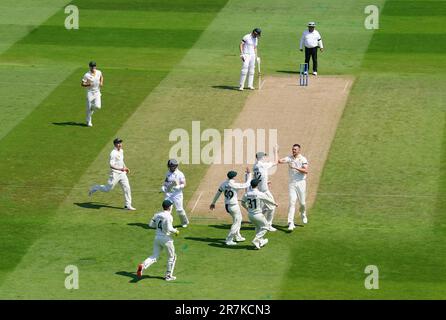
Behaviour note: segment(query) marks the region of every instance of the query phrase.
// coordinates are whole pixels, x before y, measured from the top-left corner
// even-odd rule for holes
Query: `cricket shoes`
[[[305,225],[306,224],[308,223],[308,219],[306,215],[307,214],[302,214],[302,221]]]
[[[268,239],[261,239],[260,242],[260,247],[264,247],[269,241]]]
[[[226,245],[229,246],[234,246],[238,244],[232,240],[228,241],[226,241]]]
[[[242,242],[246,240],[244,237],[237,237],[236,236],[235,241],[240,242]]]
[[[242,86],[238,88],[238,91],[243,91],[244,89]]]
[[[255,249],[259,250],[261,248],[261,244],[259,240],[255,241],[257,240],[253,240],[252,242],[255,247]]]
[[[288,225],[288,229],[289,231],[293,231],[295,228],[295,227],[294,223],[289,223]]]
[[[267,230],[271,232],[273,232],[277,231],[277,229],[271,225],[272,226],[269,226]]]
[[[89,122],[87,122],[87,126],[90,127],[94,126],[93,125],[91,121]]]
[[[317,76],[317,72],[315,70],[312,74],[315,76]]]
[[[255,90],[255,88],[251,86],[252,87],[248,87],[248,89],[253,90]]]
[[[130,205],[129,206],[125,206],[124,208],[125,210],[134,211],[137,209],[135,208]]]
[[[187,228],[188,226],[188,224],[184,224],[183,223],[182,228]]]
[[[166,275],[165,280],[168,281],[172,281],[176,280],[176,277],[171,275]]]

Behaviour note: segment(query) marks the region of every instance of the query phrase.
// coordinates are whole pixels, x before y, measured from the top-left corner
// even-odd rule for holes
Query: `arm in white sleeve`
[[[151,220],[149,224],[149,227],[152,228],[156,228],[155,219],[155,215]]]
[[[223,191],[219,188],[214,197],[211,204],[215,205],[215,204],[220,196],[222,192]]]
[[[322,50],[323,48],[323,44],[321,35],[318,33],[319,34],[318,45]]]
[[[177,233],[178,231],[175,227],[174,229],[172,223],[173,219],[167,219],[167,231],[171,233]]]
[[[241,201],[241,205],[246,209],[248,209],[247,204],[246,206],[246,201],[247,197],[246,199],[246,194],[242,197]]]
[[[303,32],[300,42],[300,50],[304,49],[303,48],[304,42],[304,34]]]
[[[273,205],[277,205],[273,200],[272,198],[271,198],[267,195],[263,193],[259,195],[260,199],[263,200],[264,203]]]

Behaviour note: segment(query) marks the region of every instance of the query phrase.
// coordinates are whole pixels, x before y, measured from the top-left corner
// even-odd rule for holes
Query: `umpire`
[[[315,25],[316,26],[315,22],[308,22],[308,30],[303,31],[302,37],[300,41],[300,51],[303,51],[303,47],[305,47],[305,61],[308,65],[308,71],[310,66],[309,64],[311,56],[313,62],[313,75],[317,75],[317,69],[318,65],[317,60],[317,49],[320,48],[320,51],[323,52],[323,45],[320,33],[315,29]]]

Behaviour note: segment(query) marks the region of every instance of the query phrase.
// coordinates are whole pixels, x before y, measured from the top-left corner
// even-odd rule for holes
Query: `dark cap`
[[[174,167],[178,166],[178,161],[175,159],[169,159],[167,165],[169,167]]]
[[[89,63],[89,67],[96,67],[96,62],[94,61],[90,61]]]
[[[113,141],[113,145],[114,144],[122,143],[123,141],[123,140],[119,138],[115,138]]]
[[[258,179],[252,179],[250,183],[250,184],[252,188],[256,188],[260,182],[260,180]]]
[[[252,32],[257,34],[257,35],[261,36],[261,32],[262,32],[260,28],[254,28]]]
[[[263,158],[265,156],[266,156],[268,155],[264,152],[257,152],[256,155],[256,159],[259,160]]]
[[[227,177],[230,179],[232,179],[237,176],[237,172],[235,171],[230,171],[227,173]]]
[[[163,209],[167,209],[174,204],[173,203],[171,200],[167,199],[163,201],[162,204]]]

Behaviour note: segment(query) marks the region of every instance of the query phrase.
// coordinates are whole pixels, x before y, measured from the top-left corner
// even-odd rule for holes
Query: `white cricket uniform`
[[[225,209],[231,216],[233,220],[233,223],[226,239],[227,242],[230,241],[238,240],[242,238],[240,231],[242,220],[242,216],[239,204],[238,203],[238,191],[248,188],[250,184],[252,178],[251,174],[248,174],[247,181],[244,183],[236,183],[233,179],[229,179],[223,182],[220,186],[212,202],[214,206],[222,192],[224,195]]]
[[[308,48],[313,48],[318,47],[323,48],[323,46],[322,39],[320,34],[317,30],[313,30],[313,32],[309,32],[309,30],[305,30],[302,35],[300,42],[300,49],[303,49],[304,46]]]
[[[100,84],[100,80],[102,76],[102,72],[100,70],[96,70],[95,75],[89,71],[83,76],[82,82],[90,82],[92,86],[86,87],[87,91],[86,106],[86,119],[87,123],[91,123],[92,117],[94,111],[101,108],[101,99]]]
[[[145,260],[143,264],[143,268],[146,269],[151,265],[156,262],[159,257],[161,251],[165,248],[167,252],[168,257],[167,264],[167,269],[166,276],[172,276],[174,269],[176,261],[176,255],[173,240],[170,235],[177,232],[177,229],[173,228],[173,217],[169,211],[163,211],[155,214],[149,224],[150,227],[156,229],[156,235],[154,241],[153,251],[152,255]]]
[[[131,191],[126,171],[111,169],[107,185],[96,185],[91,188],[91,191],[95,192],[97,191],[108,192],[114,188],[117,183],[119,183],[124,193],[125,199],[125,206],[130,207],[132,202]],[[110,167],[125,168],[124,157],[124,152],[122,148],[118,151],[115,147],[110,154],[110,158],[109,163]]]
[[[258,187],[259,191],[266,193],[270,198],[274,200],[272,193],[270,192],[268,184],[269,180],[269,170],[277,164],[271,162],[257,161],[253,168],[254,178],[260,180]],[[264,209],[264,213],[269,225],[271,226],[273,220],[276,207],[269,204],[265,204]]]
[[[178,168],[174,172],[168,171],[161,189],[165,194],[165,200],[169,200],[173,202],[177,213],[179,215],[182,225],[190,224],[183,206],[183,190],[186,183],[186,179],[184,174]]]
[[[261,242],[261,241],[268,230],[268,223],[263,212],[263,207],[266,205],[274,206],[275,204],[274,200],[265,193],[260,191],[257,189],[251,189],[243,196],[241,201],[243,206],[248,210],[248,215],[249,219],[254,225],[256,234],[253,242]]]
[[[248,75],[248,87],[253,87],[254,83],[254,79],[256,58],[256,50],[258,43],[258,38],[252,36],[252,33],[250,33],[245,35],[242,39],[243,45],[242,50],[242,54],[244,58],[242,65],[241,73],[240,78],[240,87],[244,87],[247,75]]]
[[[301,168],[306,165],[308,165],[307,159],[303,156],[299,154],[295,159],[292,155],[285,158],[286,163],[288,164],[289,182],[289,200],[288,219],[288,223],[293,223],[294,225],[295,207],[296,202],[298,199],[300,206],[300,212],[301,216],[306,214],[306,174],[300,172],[292,168]]]

